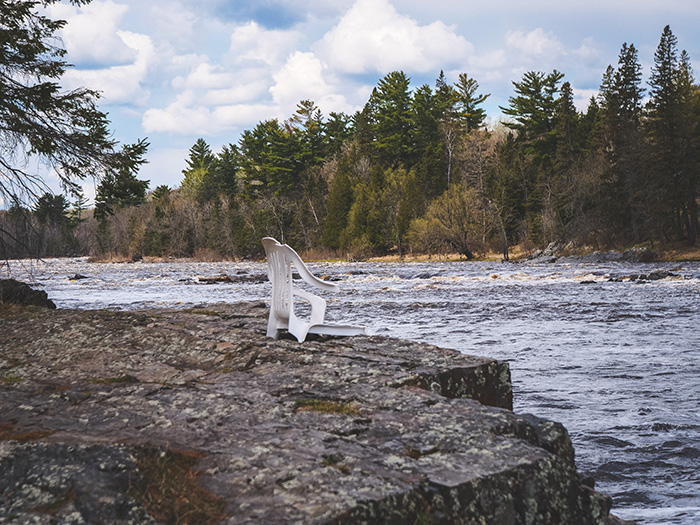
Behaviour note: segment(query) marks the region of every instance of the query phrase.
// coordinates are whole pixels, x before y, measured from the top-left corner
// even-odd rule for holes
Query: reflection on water
[[[595,477],[598,489],[613,496],[615,514],[644,523],[700,523],[700,329],[700,263],[673,264],[586,263],[570,261],[550,264],[522,263],[401,263],[312,264],[315,273],[343,280],[341,292],[329,297],[328,315],[344,322],[368,326],[372,333],[424,341],[510,362],[517,412],[531,412],[564,423],[576,446],[578,470]],[[199,284],[196,277],[240,274],[257,275],[266,272],[264,263],[168,263],[90,264],[83,259],[59,260],[25,264],[10,262],[12,275],[42,285],[59,307],[129,309],[268,299],[270,288],[267,282]],[[662,280],[632,280],[628,278],[659,269],[665,272]]]

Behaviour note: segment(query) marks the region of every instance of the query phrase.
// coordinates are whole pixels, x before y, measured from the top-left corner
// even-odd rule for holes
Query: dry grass
[[[339,401],[319,399],[298,399],[295,404],[295,411],[310,411],[350,415],[360,415],[360,411],[352,402],[344,401]]]
[[[312,248],[312,249],[301,252],[300,256],[304,261],[311,262],[337,262],[346,260],[345,254],[341,254],[339,251],[325,248]]]
[[[228,260],[221,255],[218,251],[210,249],[199,249],[194,253],[193,260],[199,262],[222,262]]]
[[[98,255],[88,257],[87,263],[129,263],[133,262],[132,258],[120,255],[108,254]]]
[[[51,430],[23,431],[16,428],[14,424],[10,423],[6,424],[0,424],[0,440],[8,440],[23,442],[37,441],[55,433],[55,431]]]
[[[657,252],[659,255],[659,261],[672,262],[700,261],[700,246],[689,246],[686,244],[680,244],[678,245],[671,245],[659,248]]]
[[[129,492],[145,506],[151,516],[159,523],[178,524],[211,524],[219,522],[226,517],[226,502],[200,485],[199,480],[201,473],[193,469],[196,463],[205,456],[203,452],[166,450],[154,447],[143,447],[138,450],[135,455],[141,477],[132,487]]]
[[[31,305],[24,305],[12,303],[8,303],[0,302],[0,318],[11,318],[20,317],[29,319],[38,317],[51,311],[48,308]]]
[[[128,385],[138,383],[138,379],[130,375],[126,374],[113,377],[101,378],[90,378],[86,381],[91,384],[114,385]]]

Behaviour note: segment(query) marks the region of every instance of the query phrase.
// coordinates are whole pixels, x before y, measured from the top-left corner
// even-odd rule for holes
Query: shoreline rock
[[[290,339],[273,340],[265,337],[267,308],[263,303],[214,304],[203,308],[130,312],[54,310],[33,307],[0,309],[0,471],[0,520],[65,519],[70,515],[88,522],[129,521],[139,523],[166,521],[137,489],[150,477],[140,458],[194,458],[190,477],[215,505],[210,522],[239,523],[596,523],[617,523],[609,514],[611,499],[594,491],[576,472],[572,443],[563,425],[532,416],[514,414],[508,364],[419,343],[374,336],[349,338],[318,337],[302,344]]]
[[[29,305],[56,309],[55,303],[49,299],[47,293],[42,290],[35,290],[25,283],[12,279],[0,279],[0,304],[4,303],[22,305]]]

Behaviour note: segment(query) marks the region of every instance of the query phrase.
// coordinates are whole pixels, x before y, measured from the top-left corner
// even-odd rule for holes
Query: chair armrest
[[[293,295],[301,297],[306,300],[311,304],[311,309],[310,324],[322,324],[324,320],[326,308],[326,301],[322,298],[302,289],[293,286]],[[290,304],[290,309],[294,306]]]
[[[318,278],[311,273],[302,260],[294,250],[290,249],[294,264],[296,266],[300,276],[305,282],[320,289],[332,291],[338,291],[339,287],[337,284],[328,282]]]

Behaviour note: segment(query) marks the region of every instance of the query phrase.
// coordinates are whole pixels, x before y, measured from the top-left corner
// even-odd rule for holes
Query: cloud
[[[289,55],[295,48],[302,35],[296,31],[267,30],[255,22],[251,22],[235,27],[231,34],[230,41],[230,47],[225,61],[238,66],[252,67],[275,66],[282,64]]]
[[[466,61],[473,52],[473,45],[455,32],[455,28],[438,21],[422,26],[414,19],[399,14],[388,0],[357,0],[335,27],[325,34],[315,48],[316,52],[332,68],[342,72],[359,74],[372,72],[387,73],[393,70],[404,70],[410,72],[425,72],[438,70],[453,64]]]
[[[313,100],[326,114],[332,111],[343,111],[348,112],[353,110],[344,95],[340,95],[338,86],[329,84],[326,77],[332,77],[327,69],[313,53],[307,52],[295,52],[281,69],[273,76],[275,83],[270,89],[275,102],[285,114],[291,114],[300,100]]]
[[[215,106],[208,106],[201,103],[195,91],[188,90],[181,93],[174,102],[163,108],[151,108],[145,111],[142,121],[142,126],[147,133],[155,132],[185,135],[209,136],[222,134],[260,120],[276,112],[276,108],[264,103],[234,104]]]
[[[129,63],[135,59],[135,51],[123,38],[119,28],[123,18],[129,9],[128,5],[118,4],[109,1],[93,2],[81,8],[76,8],[71,5],[55,4],[48,9],[52,18],[64,19],[68,22],[61,31],[61,35],[67,54],[68,61],[80,67],[95,68]]]
[[[590,104],[591,98],[597,98],[599,91],[598,89],[574,89],[574,104],[577,109],[582,112],[585,112],[588,108]]]
[[[279,115],[279,100],[275,100],[270,88],[275,84],[274,74],[293,74],[294,65],[285,69],[287,60],[298,42],[300,35],[297,31],[268,30],[253,21],[235,26],[231,29],[229,50],[221,57],[221,63],[214,63],[207,55],[184,55],[173,59],[174,66],[185,72],[174,77],[170,84],[175,91],[175,100],[165,107],[148,109],[143,116],[142,125],[146,133],[163,132],[173,134],[184,134],[195,133],[208,136],[231,131],[241,126],[247,126],[263,119]],[[285,88],[279,87],[276,97],[281,100],[285,98]]]
[[[153,35],[157,35],[160,38],[169,40],[172,45],[177,47],[182,46],[188,47],[196,38],[196,32],[195,25],[197,18],[196,13],[188,7],[184,6],[178,2],[170,0],[165,3],[150,1],[142,7],[148,7],[149,10],[140,15],[148,18],[151,31]],[[176,28],[176,32],[177,38],[173,38],[174,28]]]
[[[123,31],[118,32],[122,41],[131,49],[135,56],[135,60],[131,63],[126,65],[117,65],[102,69],[69,69],[64,75],[62,81],[65,87],[72,88],[87,86],[101,92],[105,103],[143,105],[148,101],[149,91],[143,87],[144,80],[149,71],[150,66],[155,59],[155,50],[149,36]]]
[[[529,60],[540,60],[555,57],[563,53],[564,49],[558,38],[551,32],[546,32],[541,28],[537,28],[527,33],[518,30],[507,33],[505,41],[508,47],[520,53],[521,58],[525,58]]]
[[[217,13],[227,19],[235,20],[248,19],[255,20],[267,28],[288,28],[303,20],[305,13],[302,13],[298,6],[289,6],[282,2],[271,0],[250,0],[242,1],[240,0],[236,2],[231,2],[225,1],[218,4]]]

